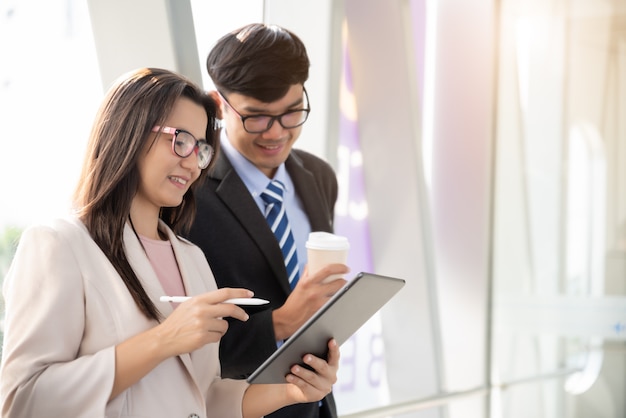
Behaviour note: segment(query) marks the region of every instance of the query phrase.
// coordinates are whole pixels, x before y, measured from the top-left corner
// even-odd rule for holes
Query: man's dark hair
[[[274,25],[256,23],[247,25],[220,38],[207,57],[207,71],[217,89],[224,94],[237,93],[268,103],[278,100],[285,95],[290,87],[295,84],[303,84],[307,80],[310,62],[304,44],[295,34],[284,28]]]

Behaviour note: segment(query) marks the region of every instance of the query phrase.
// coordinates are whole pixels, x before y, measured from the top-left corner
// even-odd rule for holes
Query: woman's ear
[[[223,106],[222,100],[219,94],[216,90],[213,90],[208,92],[208,93],[212,99],[213,99],[216,104],[217,109],[216,112],[216,118],[221,120],[222,118],[223,120],[222,113],[222,104]]]

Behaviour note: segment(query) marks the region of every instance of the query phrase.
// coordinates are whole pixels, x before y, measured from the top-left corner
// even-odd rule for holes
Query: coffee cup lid
[[[349,249],[350,247],[348,240],[346,237],[341,236],[330,233],[324,232],[311,232],[306,243],[306,248],[312,249],[341,250]]]

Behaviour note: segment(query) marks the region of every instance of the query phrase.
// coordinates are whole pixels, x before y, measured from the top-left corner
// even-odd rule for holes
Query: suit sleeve
[[[68,242],[56,231],[48,227],[28,228],[23,234],[3,288],[6,307],[5,331],[0,379],[0,392],[3,417],[69,416],[103,416],[114,378],[115,360],[114,345],[91,354],[79,356],[79,350],[85,327],[84,287],[80,268]]]

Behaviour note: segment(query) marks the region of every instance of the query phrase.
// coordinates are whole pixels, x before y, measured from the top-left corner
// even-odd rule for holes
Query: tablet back
[[[309,353],[325,359],[328,350],[327,345],[330,338],[335,338],[339,346],[347,340],[404,286],[406,280],[361,272],[334,295],[275,352],[247,378],[249,383],[285,383],[285,377],[293,364],[302,364],[302,357]]]

